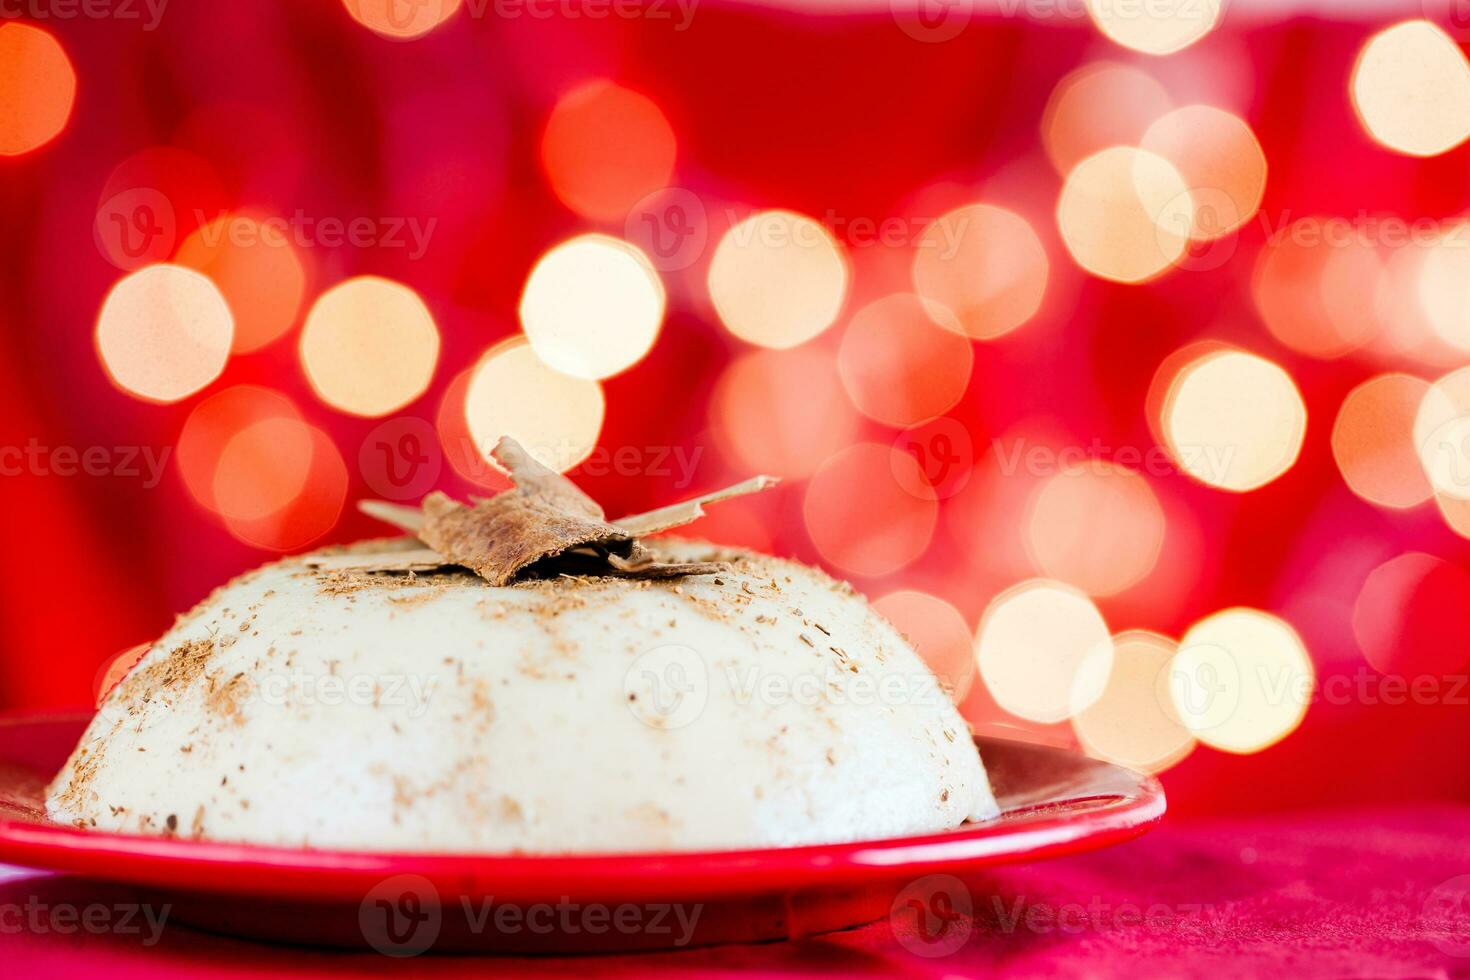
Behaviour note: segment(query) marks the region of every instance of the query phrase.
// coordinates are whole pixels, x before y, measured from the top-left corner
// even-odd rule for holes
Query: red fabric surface
[[[915,920],[904,914],[847,932],[766,945],[716,947],[664,954],[528,959],[424,956],[407,960],[262,945],[165,925],[157,946],[144,949],[139,935],[68,935],[13,928],[14,915],[3,918],[8,969],[18,976],[227,977],[265,971],[279,977],[321,977],[376,973],[415,976],[534,972],[550,976],[760,973],[767,976],[842,975],[1114,977],[1470,977],[1470,902],[1448,903],[1460,891],[1445,884],[1470,873],[1470,807],[1425,804],[1331,813],[1314,812],[1229,821],[1175,821],[1139,841],[1094,854],[1007,869],[967,884],[974,915],[952,927],[969,933],[951,954],[932,957],[914,953],[936,949],[917,936]],[[107,884],[42,875],[0,882],[0,910],[32,900],[52,905],[115,901],[127,893]]]

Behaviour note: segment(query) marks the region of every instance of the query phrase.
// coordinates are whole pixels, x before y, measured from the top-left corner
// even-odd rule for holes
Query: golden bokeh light
[[[1267,176],[1267,163],[1262,147],[1247,122],[1230,112],[1208,105],[1188,105],[1172,111],[1154,122],[1143,136],[1141,147],[1168,160],[1181,172],[1194,202],[1195,218],[1190,237],[1196,241],[1213,241],[1238,229],[1256,215],[1263,199]]]
[[[1162,274],[1184,255],[1195,220],[1193,200],[1181,174],[1169,161],[1149,151],[1119,146],[1107,149],[1081,162],[1065,179],[1057,210],[1058,225],[1065,245],[1080,267],[1098,277],[1128,283],[1142,282]]]
[[[1419,309],[1436,338],[1459,353],[1470,351],[1470,222],[1456,222],[1430,247],[1424,251],[1419,271],[1417,296]]]
[[[515,438],[541,463],[559,471],[569,470],[588,456],[598,441],[605,414],[605,400],[600,383],[563,374],[546,365],[524,339],[514,338],[489,349],[474,368],[464,400],[465,419],[474,444],[484,458],[494,464],[490,454],[502,436]]]
[[[1443,343],[1423,306],[1423,273],[1431,247],[1400,247],[1389,252],[1375,295],[1374,312],[1379,325],[1378,337],[1384,353],[1405,355],[1428,365],[1450,366],[1460,361],[1464,354]]]
[[[1297,459],[1305,436],[1307,409],[1293,380],[1280,366],[1259,356],[1233,349],[1206,354],[1182,368],[1172,381],[1165,400],[1161,427],[1167,448],[1182,470],[1201,482],[1223,490],[1245,492],[1259,488],[1283,475]]]
[[[268,224],[269,216],[250,213],[226,215],[199,227],[180,245],[175,262],[206,274],[220,289],[235,316],[233,350],[237,353],[255,352],[283,335],[293,326],[302,304],[306,276],[300,256],[287,237]]]
[[[622,220],[640,199],[668,185],[675,162],[676,142],[672,127],[657,105],[645,96],[603,79],[583,84],[561,98],[550,115],[541,143],[541,158],[554,193],[568,207],[583,217],[603,221]]]
[[[1279,618],[1254,609],[1232,608],[1203,619],[1188,630],[1169,669],[1169,686],[1174,707],[1184,725],[1203,743],[1217,749],[1238,754],[1256,753],[1280,741],[1296,729],[1304,718],[1314,692],[1315,668],[1297,632]]]
[[[274,390],[252,385],[237,385],[213,394],[199,402],[187,417],[178,437],[174,458],[187,491],[201,506],[215,514],[223,514],[227,510],[216,498],[216,479],[221,467],[222,456],[238,435],[248,430],[269,431],[268,426],[283,422],[293,433],[301,430],[303,419],[296,405],[284,395]],[[257,498],[279,496],[270,486],[291,485],[294,480],[289,459],[284,475],[277,474],[269,464],[260,474],[234,464],[229,467],[239,485],[228,489],[234,501],[230,506],[238,509],[239,494]],[[257,478],[268,482],[263,492],[257,492]],[[260,509],[246,505],[246,514]],[[236,463],[246,460],[236,451]]]
[[[988,204],[972,204],[949,212],[929,225],[916,243],[911,277],[916,291],[928,305],[930,315],[942,325],[976,339],[991,339],[1010,332],[1033,318],[1043,301],[1049,275],[1049,259],[1032,225],[1014,212]]]
[[[715,249],[708,273],[708,291],[723,324],[737,337],[759,346],[781,349],[797,346],[824,331],[836,320],[848,292],[849,267],[838,243],[822,224],[806,216],[780,210],[758,212],[728,228]]]
[[[154,264],[123,277],[107,295],[99,315],[95,339],[100,360],[114,383],[129,394],[155,402],[174,402],[194,394],[215,380],[223,370],[231,349],[234,328],[232,315],[224,297],[209,279],[194,270],[171,264]]]
[[[860,421],[847,400],[831,353],[810,346],[787,351],[752,350],[731,363],[720,377],[711,400],[711,422],[722,452],[742,469],[792,479],[808,477],[824,461],[855,440]]]
[[[658,275],[643,253],[629,243],[606,235],[588,234],[560,243],[540,258],[529,275],[519,305],[520,322],[536,354],[553,369],[577,377],[596,381],[619,373],[641,360],[653,346],[663,321],[667,296]]]
[[[1212,31],[1219,22],[1224,0],[1150,0],[1146,2],[1127,2],[1123,0],[1085,0],[1087,10],[1100,31],[1117,44],[1141,53],[1160,56],[1175,53],[1195,43]]]
[[[276,552],[287,552],[301,549],[324,535],[337,525],[346,499],[348,483],[348,472],[340,452],[327,434],[313,426],[307,426],[306,431],[310,438],[310,467],[300,491],[284,506],[260,517],[236,517],[224,515],[225,527],[236,539],[258,548]]]
[[[1417,413],[1431,385],[1422,379],[1398,372],[1376,376],[1354,388],[1344,400],[1334,425],[1331,438],[1332,453],[1345,482],[1356,495],[1379,506],[1402,509],[1418,506],[1434,494],[1424,474],[1413,432]]]
[[[1470,607],[1470,574],[1457,565],[1421,552],[1409,552],[1385,561],[1366,577],[1354,605],[1352,620],[1354,636],[1367,661],[1382,675],[1408,677],[1453,675],[1470,663],[1470,618],[1464,614]]]
[[[67,126],[75,101],[77,78],[72,63],[58,41],[49,32],[30,24],[11,21],[0,25],[0,156],[15,156],[35,150],[54,139]]]
[[[384,37],[399,40],[408,40],[423,36],[453,16],[461,6],[463,0],[411,0],[405,3],[400,0],[342,0],[347,12],[363,26]]]
[[[1173,104],[1164,87],[1149,74],[1137,68],[1113,62],[1103,61],[1085,65],[1063,78],[1050,95],[1042,120],[1042,139],[1048,156],[1059,174],[1066,175],[1086,158],[1113,146],[1137,146],[1152,123],[1173,109]]]
[[[1166,356],[1152,376],[1144,401],[1146,420],[1155,443],[1165,447],[1168,441],[1165,433],[1166,405],[1172,385],[1185,367],[1212,354],[1236,349],[1223,342],[1211,338],[1186,344]]]
[[[231,436],[218,453],[213,478],[212,496],[217,512],[228,520],[255,521],[280,512],[301,495],[309,477],[313,459],[314,441],[311,427],[298,419],[282,415],[253,422]]]
[[[893,294],[863,307],[851,319],[844,331],[838,357],[839,377],[854,405],[867,417],[895,427],[910,426],[942,414],[959,401],[970,380],[974,355],[969,339],[935,323],[926,312],[924,302],[910,294]]]
[[[934,495],[912,493],[912,488],[929,486],[913,458],[889,446],[862,442],[847,447],[822,463],[808,483],[803,502],[803,518],[809,536],[824,560],[848,573],[877,578],[897,571],[917,559],[928,547],[936,525],[938,508]]]
[[[1096,606],[1082,593],[1057,581],[1031,580],[1007,590],[992,601],[981,619],[975,646],[979,673],[991,695],[1004,710],[1032,722],[1057,723],[1094,703],[1102,694],[1111,669],[1112,644],[1107,626]]]
[[[506,473],[487,459],[470,430],[466,414],[466,398],[475,370],[473,365],[454,376],[444,390],[435,418],[435,430],[446,459],[454,471],[463,478],[484,488],[496,490],[508,489],[511,485]]]
[[[1319,358],[1336,358],[1362,347],[1378,332],[1377,297],[1384,265],[1371,245],[1358,237],[1338,235],[1348,229],[1347,223],[1324,218],[1306,218],[1294,223],[1269,239],[1259,255],[1252,283],[1253,299],[1271,335],[1295,351]]]
[[[1424,395],[1414,418],[1413,439],[1424,473],[1436,495],[1462,501],[1470,499],[1470,366],[1453,372],[1437,380]]]
[[[1179,646],[1172,639],[1139,629],[1114,636],[1110,657],[1096,652],[1081,667],[1077,687],[1084,698],[1099,686],[1093,672],[1108,670],[1100,695],[1092,704],[1076,708],[1071,722],[1081,745],[1090,755],[1143,772],[1156,773],[1169,768],[1187,756],[1197,744],[1193,735],[1183,723],[1172,701],[1169,688],[1169,668]]]
[[[407,286],[378,277],[366,276],[347,280],[320,295],[305,319],[300,340],[300,355],[303,367],[317,395],[331,407],[358,416],[379,417],[400,409],[423,394],[434,375],[440,348],[440,336],[432,316],[421,298]]]
[[[914,590],[899,590],[883,596],[873,602],[874,610],[890,622],[903,634],[939,679],[955,703],[963,701],[973,683],[976,672],[972,635],[963,615],[950,603],[934,595]]]
[[[1057,473],[1039,487],[1031,503],[1026,522],[1028,551],[1037,572],[1075,587],[1092,596],[1103,597],[1120,593],[1141,581],[1156,565],[1165,536],[1165,516],[1149,483],[1137,473],[1101,460],[1094,460],[1085,465]]]
[[[1422,19],[1403,22],[1383,30],[1368,41],[1360,53],[1351,78],[1351,96],[1360,121],[1371,136],[1383,146],[1403,154],[1424,157],[1442,154],[1470,138],[1470,62],[1455,41],[1437,25]]]

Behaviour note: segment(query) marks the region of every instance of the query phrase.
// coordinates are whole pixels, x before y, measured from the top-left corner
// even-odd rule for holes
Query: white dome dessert
[[[646,543],[639,538],[695,520],[705,504],[770,485],[760,477],[704,497],[610,523],[595,502],[509,439],[495,449],[517,488],[467,506],[432,493],[419,511],[380,503],[366,509],[419,538],[372,542],[268,564],[213,593],[153,646],[109,696],[47,793],[49,816],[78,826],[280,846],[413,851],[571,853],[742,848],[872,839],[947,829],[998,812],[968,728],[920,657],[849,587],[797,563],[669,539]]]
[[[647,543],[664,561],[731,561],[729,572],[663,580],[564,578],[495,586],[462,570],[414,577],[332,569],[341,551],[287,559],[250,573],[215,592],[158,641],[110,696],[48,792],[47,811],[55,820],[103,829],[272,845],[417,851],[565,853],[702,849],[821,843],[938,831],[997,813],[967,726],[915,651],[850,588],[800,564],[666,539]],[[358,544],[348,554],[407,547],[397,541]]]

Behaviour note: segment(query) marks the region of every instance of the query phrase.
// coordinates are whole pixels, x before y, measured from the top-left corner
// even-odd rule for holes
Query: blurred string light
[[[843,385],[857,410],[877,421],[901,428],[941,415],[959,401],[969,383],[974,357],[970,342],[961,335],[938,325],[927,315],[924,304],[917,296],[900,292],[875,301],[854,314],[843,333],[837,364]]]
[[[178,436],[174,458],[184,484],[191,497],[205,509],[218,515],[225,512],[225,506],[216,498],[216,478],[224,451],[240,433],[274,423],[284,423],[296,430],[304,428],[304,421],[296,405],[284,395],[274,390],[252,385],[239,385],[226,388],[200,401],[189,414]],[[277,469],[275,460],[265,459],[259,469],[245,468],[234,475],[238,486],[231,491],[231,500],[237,502],[242,498],[273,499],[282,495],[275,488],[294,485],[297,491],[304,485],[306,468],[299,467],[299,459],[285,458],[283,468]],[[250,505],[245,512],[269,513],[273,509]]]
[[[1438,379],[1424,395],[1414,419],[1413,438],[1423,469],[1435,494],[1459,500],[1470,500],[1470,367],[1456,370]]]
[[[598,441],[605,415],[605,400],[600,383],[568,375],[547,366],[523,338],[515,337],[496,345],[484,354],[474,368],[464,396],[464,418],[472,440],[484,459],[494,466],[490,454],[502,436],[514,437],[541,463],[559,471],[569,470],[587,457]]]
[[[244,521],[258,520],[279,512],[297,498],[306,485],[313,460],[314,442],[311,428],[300,420],[284,416],[275,416],[253,422],[232,435],[219,450],[213,477],[212,495],[216,510],[221,516]]]
[[[1399,372],[1376,376],[1353,389],[1345,399],[1339,411],[1331,436],[1332,453],[1345,482],[1357,496],[1380,506],[1402,510],[1420,505],[1434,494],[1423,472],[1413,432],[1418,410],[1431,386],[1425,380]]]
[[[794,347],[821,333],[835,322],[847,294],[850,269],[838,243],[822,224],[811,218],[788,211],[759,211],[728,228],[716,247],[708,272],[708,290],[720,319],[732,334],[749,343],[779,349]]]
[[[1050,476],[1033,495],[1026,521],[1026,546],[1034,566],[1042,575],[1065,582],[1095,597],[1109,596],[1122,592],[1142,580],[1157,563],[1165,535],[1164,513],[1149,483],[1140,474],[1102,460],[1094,460],[1085,465]]]
[[[929,486],[914,458],[887,445],[859,441],[825,460],[809,480],[803,502],[803,519],[809,536],[823,559],[851,574],[876,578],[893,573],[913,562],[928,548],[936,526],[938,507],[934,494],[914,493],[913,489]]]
[[[1219,22],[1224,0],[1148,0],[1144,2],[1130,2],[1126,0],[1085,0],[1087,10],[1101,32],[1121,46],[1150,55],[1168,55],[1179,51],[1195,43],[1212,31]]]
[[[266,223],[271,216],[255,213],[228,214],[195,230],[181,245],[174,261],[204,273],[219,287],[235,317],[233,351],[245,353],[261,349],[286,333],[293,325],[301,307],[305,285],[305,271],[297,251],[284,234]]]
[[[396,411],[419,397],[430,383],[438,361],[440,342],[438,328],[422,299],[407,286],[378,277],[366,276],[347,280],[321,294],[304,320],[299,349],[302,365],[317,395],[331,407],[353,415],[377,417]]]
[[[1396,248],[1390,252],[1383,267],[1375,293],[1373,311],[1379,326],[1379,338],[1386,353],[1395,353],[1410,357],[1427,364],[1448,364],[1458,362],[1462,355],[1443,343],[1424,309],[1421,288],[1424,264],[1430,248],[1410,246]]]
[[[602,79],[583,84],[561,98],[550,115],[541,142],[541,159],[553,191],[566,206],[587,219],[620,222],[640,199],[670,184],[677,152],[674,131],[657,105],[645,96]]]
[[[740,356],[726,368],[717,383],[710,404],[713,432],[723,453],[742,469],[793,479],[809,476],[824,461],[855,440],[860,421],[845,397],[832,354],[809,346],[787,351],[757,349]]]
[[[58,41],[47,31],[29,24],[11,21],[0,25],[0,156],[15,156],[35,150],[54,139],[65,128],[74,106],[77,80],[72,63]]]
[[[1190,105],[1171,111],[1154,122],[1143,135],[1141,147],[1168,160],[1183,176],[1194,203],[1195,218],[1190,237],[1196,241],[1213,241],[1238,229],[1256,215],[1263,198],[1267,176],[1267,163],[1263,150],[1248,124],[1236,115],[1210,105]]]
[[[1093,703],[1074,705],[1071,723],[1083,748],[1091,755],[1146,773],[1158,773],[1178,763],[1192,751],[1197,742],[1176,711],[1169,689],[1169,671],[1178,646],[1171,638],[1139,629],[1113,636],[1110,654],[1095,650],[1081,665],[1075,686],[1082,700],[1101,686],[1101,692]],[[1101,685],[1093,673],[1107,671]]]
[[[1161,446],[1168,446],[1168,439],[1165,429],[1167,403],[1171,388],[1181,371],[1187,366],[1211,354],[1236,349],[1224,342],[1212,339],[1190,342],[1166,356],[1154,373],[1145,394],[1145,417],[1155,443]]]
[[[298,549],[334,527],[346,497],[347,472],[338,449],[322,431],[306,423],[294,403],[279,392],[251,385],[229,387],[201,401],[186,419],[177,442],[175,460],[187,491],[200,505],[220,519],[233,537],[253,546],[278,551]]]
[[[1360,120],[1370,135],[1383,146],[1403,154],[1424,157],[1442,154],[1470,138],[1470,62],[1455,41],[1439,27],[1425,20],[1410,20],[1383,30],[1365,43],[1352,73],[1350,94]]]
[[[300,491],[279,509],[257,517],[222,514],[226,528],[236,539],[260,548],[281,552],[298,550],[316,540],[336,526],[346,500],[349,479],[347,469],[340,452],[327,434],[317,427],[307,425],[305,432],[311,443],[310,466]],[[232,474],[241,472],[231,458],[237,451],[233,445],[227,445],[220,464],[232,466]],[[240,460],[246,462],[259,458],[259,453],[250,448]],[[247,430],[244,438],[252,441],[269,433]],[[217,493],[228,475],[215,478]]]
[[[1226,491],[1244,492],[1256,489],[1284,474],[1297,459],[1303,442],[1307,420],[1306,407],[1294,382],[1281,367],[1264,358],[1238,350],[1226,349],[1204,353],[1181,368],[1168,384],[1159,427],[1166,446],[1182,470],[1203,483]]]
[[[423,36],[453,16],[461,6],[463,0],[411,0],[405,3],[400,0],[342,0],[347,11],[356,21],[381,36],[398,40],[408,40]]]
[[[1299,636],[1288,624],[1274,616],[1249,608],[1232,608],[1202,619],[1188,630],[1169,669],[1170,691],[1177,715],[1198,740],[1219,750],[1240,754],[1256,753],[1282,740],[1300,725],[1312,698],[1315,681],[1314,666]]]
[[[1417,297],[1420,310],[1436,338],[1459,353],[1470,352],[1470,223],[1459,221],[1447,228],[1423,254],[1419,270]]]
[[[1065,76],[1054,89],[1043,112],[1041,127],[1042,140],[1048,156],[1058,173],[1065,176],[1086,158],[1113,146],[1137,146],[1149,127],[1174,107],[1164,87],[1149,74],[1137,68],[1113,62],[1101,61],[1086,65]]]
[[[1270,333],[1294,351],[1320,358],[1336,358],[1364,346],[1380,329],[1375,306],[1383,268],[1375,249],[1360,237],[1345,220],[1312,216],[1295,222],[1270,238],[1259,255],[1252,283],[1253,299]]]
[[[1019,584],[996,597],[985,611],[978,630],[975,649],[980,676],[1001,708],[1028,721],[1051,723],[1063,721],[1096,702],[1102,694],[1111,669],[1112,647],[1108,628],[1100,612],[1084,594],[1060,582],[1033,580]]]
[[[1030,223],[1013,212],[990,204],[977,203],[952,210],[929,225],[916,243],[912,269],[913,288],[924,301],[929,315],[942,325],[975,339],[992,339],[1013,331],[1035,316],[1043,300],[1049,275],[1049,257]]]
[[[1146,150],[1120,146],[1101,151],[1078,164],[1065,179],[1057,209],[1057,219],[1062,238],[1071,255],[1082,268],[1095,276],[1126,283],[1140,283],[1162,274],[1184,255],[1195,220],[1193,201],[1181,173],[1167,160]]]
[[[963,615],[949,602],[930,594],[914,590],[899,590],[880,597],[872,603],[874,610],[890,622],[904,635],[949,692],[952,700],[957,704],[963,701],[973,684],[976,671],[972,636]]]
[[[233,318],[224,297],[209,279],[194,270],[171,264],[154,264],[127,275],[114,286],[105,299],[98,318],[95,339],[100,360],[115,385],[133,396],[156,402],[175,402],[201,390],[221,375],[230,353],[234,329]]]
[[[552,248],[537,261],[526,282],[519,305],[520,322],[536,354],[550,367],[576,377],[594,380],[616,375],[641,360],[655,343],[665,314],[666,294],[658,275],[643,253],[629,243],[603,234],[579,235]]]
[[[1354,635],[1367,661],[1381,674],[1414,677],[1425,675],[1445,676],[1461,669],[1470,659],[1470,620],[1465,611],[1470,608],[1470,574],[1458,566],[1427,554],[1411,552],[1382,563],[1366,578],[1355,603],[1352,620]]]
[[[487,460],[471,432],[466,415],[466,397],[476,369],[472,366],[456,374],[445,388],[435,416],[435,430],[446,459],[454,471],[465,480],[490,489],[504,489],[510,486],[508,479],[501,469]]]

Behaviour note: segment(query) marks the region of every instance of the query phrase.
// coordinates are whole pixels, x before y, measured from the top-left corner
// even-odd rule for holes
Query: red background
[[[1044,308],[1010,336],[978,346],[970,387],[955,410],[983,458],[994,440],[1032,426],[1060,445],[1152,448],[1142,397],[1160,361],[1189,341],[1211,337],[1237,343],[1287,366],[1307,402],[1310,420],[1300,461],[1279,480],[1249,495],[1222,494],[1179,475],[1150,478],[1166,510],[1195,541],[1167,579],[1098,602],[1112,629],[1147,628],[1177,636],[1198,618],[1234,604],[1274,611],[1301,632],[1321,677],[1364,667],[1349,620],[1364,578],[1392,555],[1416,549],[1462,564],[1470,551],[1430,507],[1388,513],[1352,495],[1334,464],[1327,436],[1344,395],[1374,373],[1411,364],[1365,353],[1327,362],[1296,355],[1267,334],[1250,300],[1251,271],[1266,230],[1248,224],[1232,261],[1210,271],[1177,271],[1148,286],[1123,286],[1084,276],[1067,258],[1051,215],[1060,182],[1043,153],[1038,127],[1048,96],[1064,74],[1097,57],[1144,65],[1182,102],[1218,96],[1250,122],[1272,165],[1262,215],[1274,223],[1309,214],[1449,217],[1470,204],[1469,150],[1425,161],[1389,154],[1363,133],[1347,96],[1347,80],[1362,42],[1397,15],[1348,23],[1232,11],[1221,28],[1182,55],[1155,61],[1108,44],[1087,21],[979,17],[948,43],[916,43],[887,12],[820,16],[707,3],[682,32],[670,21],[458,18],[411,44],[384,40],[358,26],[338,3],[170,4],[156,32],[109,20],[47,21],[78,69],[78,102],[65,132],[48,146],[0,165],[0,445],[170,447],[193,406],[210,393],[247,381],[286,392],[338,444],[350,472],[349,501],[375,495],[357,470],[358,447],[378,422],[339,415],[315,399],[289,338],[232,361],[207,392],[170,406],[141,403],[112,386],[97,360],[91,333],[102,299],[121,274],[94,245],[93,222],[112,168],[150,146],[186,148],[214,170],[171,179],[170,196],[213,211],[247,205],[333,217],[412,215],[440,220],[426,255],[414,261],[402,249],[312,249],[306,297],[350,275],[377,273],[413,286],[431,307],[444,341],[432,388],[402,413],[432,420],[447,383],[496,340],[513,334],[519,289],[537,256],[568,235],[595,227],[558,203],[537,161],[541,128],[560,93],[599,76],[648,94],[665,112],[679,141],[674,182],[712,200],[849,218],[930,217],[984,194],[1025,215],[1042,238],[1053,268]],[[119,649],[153,638],[217,584],[271,556],[239,541],[190,498],[173,464],[155,489],[136,479],[24,475],[0,480],[5,560],[0,566],[0,703],[12,707],[86,704],[99,666]],[[1457,704],[1317,704],[1285,742],[1246,758],[1201,749],[1163,778],[1176,812],[1225,812],[1380,799],[1470,799],[1470,713]],[[696,487],[743,476],[710,438],[707,399],[724,366],[745,347],[720,327],[703,294],[702,264],[666,277],[671,306],[657,347],[635,368],[605,383],[609,409],[600,446],[704,446]],[[1019,577],[990,562],[976,513],[992,505],[980,481],[943,505],[935,541],[915,564],[880,581],[856,580],[871,595],[908,585],[948,599],[975,625],[989,600]],[[820,560],[803,528],[799,480],[747,505],[780,553]],[[906,283],[907,258],[853,247],[854,280],[843,314]],[[673,494],[660,479],[587,476],[580,481],[614,513],[668,502]],[[348,507],[324,540],[348,540],[381,530]],[[460,496],[475,489],[446,470],[439,485]],[[1464,610],[1427,630],[1463,630]],[[894,431],[865,422],[866,437],[889,442]]]

